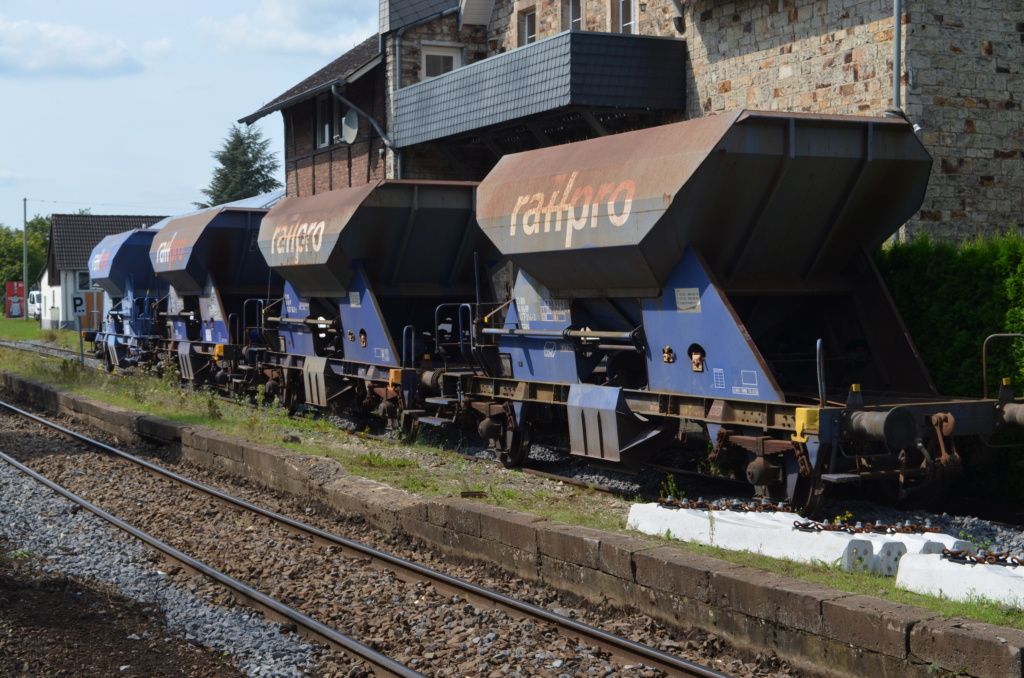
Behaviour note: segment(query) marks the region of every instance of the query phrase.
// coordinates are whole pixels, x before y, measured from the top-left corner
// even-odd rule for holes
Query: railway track
[[[392,613],[392,619],[422,614],[422,601],[429,597],[451,607],[453,601],[471,601],[474,615],[479,610],[498,611],[496,618],[523,620],[532,628],[545,628],[555,644],[571,638],[569,645],[594,647],[593,655],[616,666],[615,673],[625,675],[623,667],[641,666],[668,675],[716,678],[727,675],[717,671],[474,584],[284,516],[196,482],[127,453],[30,414],[5,403],[0,403],[5,411],[46,426],[80,444],[108,455],[117,468],[108,469],[102,474],[120,481],[102,488],[91,487],[85,492],[102,497],[104,505],[117,504],[111,497],[131,469],[151,475],[164,491],[169,481],[185,493],[200,497],[200,507],[216,501],[226,517],[229,511],[232,521],[250,526],[267,525],[290,533],[289,546],[327,549],[334,560],[383,572],[385,578],[397,580],[419,595],[413,610]],[[295,608],[260,590],[268,583],[264,577],[261,585],[249,583],[185,553],[178,545],[195,541],[199,535],[183,533],[180,523],[177,537],[168,539],[158,534],[145,534],[108,510],[47,479],[37,478],[58,492],[146,543],[186,569],[203,574],[231,590],[233,596],[262,610],[269,616],[293,624],[305,637],[356,657],[373,667],[375,675],[415,676],[422,675],[375,648],[382,643],[376,640],[367,645],[334,628],[334,624],[318,621],[307,611]],[[63,476],[70,479],[97,475],[87,469],[65,469]],[[5,454],[2,458],[27,474],[35,472]],[[184,494],[174,493],[175,505],[184,505]],[[251,541],[255,527],[244,537]],[[211,508],[199,508],[200,512],[210,512]],[[566,660],[555,660],[561,667]]]
[[[102,367],[102,362],[96,359],[88,352],[81,353],[75,350],[56,346],[44,342],[34,341],[17,341],[0,339],[0,347],[15,350],[32,353],[43,356],[67,360],[80,361],[89,368]]]
[[[688,497],[747,501],[751,495],[751,486],[745,481],[708,474],[658,463],[654,459],[645,469],[651,475],[631,486],[628,481],[623,482],[624,473],[606,471],[592,466],[567,464],[568,471],[562,470],[564,465],[547,462],[538,463],[530,457],[519,470],[525,473],[604,494],[648,501],[655,501],[660,498],[664,481],[671,476],[688,479]],[[988,503],[975,500],[968,505],[951,503],[944,509],[954,514],[979,517],[998,526],[1016,530],[1024,530],[1024,509],[1019,508],[1019,502],[1007,508],[1005,502],[992,507]],[[20,341],[0,340],[0,346],[51,357],[79,360],[79,352],[36,341]],[[361,425],[355,430],[338,429],[350,435],[389,444],[396,443],[395,438],[366,432]],[[840,487],[832,493],[834,498],[841,504],[848,499],[863,499],[858,491],[843,491],[849,488]],[[85,366],[102,370],[103,363],[86,354]],[[475,454],[454,452],[469,461],[485,461]],[[888,522],[900,522],[905,518],[891,515],[884,519]],[[554,453],[566,455],[569,450],[562,448],[551,448]],[[830,506],[831,513],[843,513],[838,508]],[[918,516],[908,514],[908,518],[917,522]],[[120,372],[114,371],[111,376],[122,376]],[[237,400],[224,399],[238,404]]]
[[[520,468],[522,472],[569,485],[584,488],[601,493],[621,496],[628,499],[639,498],[649,500],[657,500],[659,492],[652,486],[660,486],[661,481],[648,482],[648,489],[624,489],[621,485],[609,484],[601,481],[599,477],[584,480],[562,473],[531,467],[529,458],[526,465]],[[43,342],[0,340],[0,347],[4,347],[54,358],[79,360],[79,352],[50,345]],[[716,478],[691,471],[665,466],[652,465],[651,470],[661,473],[663,478],[670,474],[698,478],[710,483],[720,484],[726,492],[739,493],[741,496],[750,492],[748,483],[722,478]],[[395,440],[386,436],[348,430],[348,434],[393,445]],[[104,363],[86,354],[85,365],[91,368],[101,369]],[[454,452],[468,461],[478,462],[483,461],[478,455]],[[569,450],[560,448],[553,451],[567,456]],[[600,472],[594,473],[594,469],[590,467],[590,476],[599,476]],[[121,376],[119,371],[107,373],[113,376]],[[492,463],[499,463],[495,457]]]

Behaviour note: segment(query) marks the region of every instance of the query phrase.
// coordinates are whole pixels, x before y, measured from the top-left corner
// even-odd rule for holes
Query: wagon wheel
[[[294,381],[287,384],[283,398],[284,404],[288,412],[289,416],[294,416],[298,409],[302,400],[299,387]]]
[[[505,449],[500,451],[498,460],[507,468],[517,468],[523,466],[529,455],[531,444],[532,432],[528,424],[525,424],[514,430],[510,428],[505,435]]]
[[[809,518],[814,516],[821,507],[826,493],[827,485],[822,483],[816,488],[814,477],[810,478],[801,478],[797,481],[793,496],[790,500],[792,504],[798,511],[800,515]]]

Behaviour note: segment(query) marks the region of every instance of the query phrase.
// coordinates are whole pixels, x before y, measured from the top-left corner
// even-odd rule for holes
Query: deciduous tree
[[[8,281],[21,281],[23,277],[23,231],[0,223],[0,283]],[[50,230],[50,218],[37,215],[27,223],[28,273],[29,271],[28,287],[31,287],[44,267]]]

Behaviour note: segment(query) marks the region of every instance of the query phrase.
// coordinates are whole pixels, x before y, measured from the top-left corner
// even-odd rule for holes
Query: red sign
[[[6,284],[6,318],[21,318],[25,317],[27,301],[25,297],[25,287],[23,282],[8,281]]]

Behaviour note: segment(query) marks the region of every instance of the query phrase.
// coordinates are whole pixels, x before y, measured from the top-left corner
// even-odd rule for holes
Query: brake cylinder
[[[912,445],[918,436],[916,420],[911,410],[905,407],[899,406],[886,411],[855,411],[850,413],[848,421],[849,430],[856,439],[886,442],[889,447],[895,450],[905,449]]]

